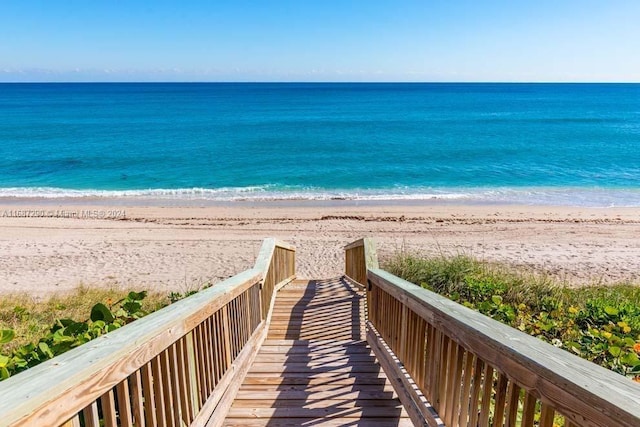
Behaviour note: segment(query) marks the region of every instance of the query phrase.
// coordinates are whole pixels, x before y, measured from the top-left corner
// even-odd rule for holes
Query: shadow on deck
[[[226,426],[406,426],[412,424],[365,339],[364,323],[365,299],[362,291],[343,279],[328,280],[294,281],[278,292],[268,335],[246,377],[237,395],[225,422]]]

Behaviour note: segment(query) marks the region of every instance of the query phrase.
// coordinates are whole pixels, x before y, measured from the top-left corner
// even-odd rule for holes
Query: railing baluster
[[[507,392],[508,378],[502,373],[498,373],[498,381],[495,394],[494,418],[493,427],[500,427],[504,424],[503,422],[504,418],[506,397]]]
[[[101,403],[104,422],[104,427],[117,427],[117,419],[115,401],[115,397],[113,389],[109,389],[100,399]]]
[[[77,415],[71,419],[65,423],[64,423],[62,427],[79,427],[81,426],[79,416]]]
[[[484,368],[482,384],[482,397],[479,414],[479,420],[478,425],[484,426],[488,425],[492,400],[493,393],[494,375],[494,370],[490,365],[486,364]]]
[[[452,426],[457,426],[460,412],[460,398],[462,377],[463,371],[462,372],[465,354],[464,349],[460,346],[456,344],[457,354],[457,358],[452,382],[453,388],[451,396],[451,420],[450,422]]]
[[[437,405],[436,408],[440,414],[445,414],[448,402],[446,392],[448,383],[449,355],[451,347],[451,341],[449,337],[443,334],[440,334],[441,338],[440,357],[440,369],[438,373],[439,377],[438,381],[439,389],[437,392],[437,397],[436,401]]]
[[[525,396],[523,405],[522,420],[521,427],[534,427],[534,422],[536,410],[536,398],[529,392],[525,390]]]
[[[97,402],[92,402],[89,406],[85,407],[82,411],[84,422],[85,427],[99,427],[100,425]]]
[[[208,397],[213,391],[218,382],[216,375],[214,358],[215,360],[215,350],[214,345],[215,341],[213,337],[213,318],[206,318],[201,325],[202,329],[202,333],[203,345],[206,379],[208,385],[207,392]]]
[[[156,406],[156,394],[154,391],[154,385],[151,362],[150,362],[141,367],[143,394],[145,401],[145,422],[149,427],[158,425],[157,411]]]
[[[129,378],[132,402],[133,422],[136,427],[145,427],[146,425],[144,417],[144,401],[142,389],[142,384],[141,373],[139,369]]]
[[[540,419],[539,423],[540,427],[553,427],[554,422],[555,410],[550,406],[547,403],[543,402],[541,408]]]
[[[188,426],[193,418],[192,409],[193,405],[191,401],[191,393],[188,378],[188,366],[186,358],[186,339],[182,337],[176,344],[176,354],[180,388],[183,419]]]
[[[462,385],[460,403],[460,412],[459,416],[455,422],[456,425],[465,426],[467,425],[470,403],[472,402],[471,391],[472,382],[474,377],[473,373],[473,369],[475,358],[473,353],[467,351],[465,355],[465,361],[462,378]]]
[[[123,427],[132,427],[133,423],[133,419],[130,400],[130,396],[128,382],[126,379],[116,386],[116,391],[118,406],[119,424]]]
[[[213,331],[214,339],[214,351],[215,355],[214,364],[216,376],[216,382],[219,382],[227,368],[225,346],[223,328],[223,313],[220,309],[215,315],[214,327]]]
[[[171,375],[167,349],[159,355],[159,361],[161,376],[160,380],[162,383],[164,405],[166,405],[165,414],[166,425],[169,427],[177,427],[175,422],[174,411],[173,393],[172,390]]]
[[[223,308],[222,330],[224,338],[224,342],[225,362],[224,371],[226,371],[231,365],[233,358],[235,337],[233,327],[233,313],[232,308],[233,304],[233,300]]]
[[[459,347],[454,340],[448,338],[448,351],[446,359],[447,370],[442,372],[445,376],[445,382],[446,386],[442,393],[443,399],[443,408],[442,412],[444,415],[445,424],[452,425],[453,413],[455,410],[455,403],[453,398],[455,393],[456,384],[455,381]]]
[[[484,367],[484,363],[481,359],[476,357],[474,368],[473,382],[471,390],[471,395],[469,407],[470,414],[469,415],[469,425],[474,426],[478,425],[479,413],[480,413],[479,404],[481,403],[482,383]]]
[[[185,336],[185,354],[189,387],[192,416],[194,419],[202,406],[202,402],[200,401],[200,397],[198,383],[198,365],[196,362],[194,344],[194,339],[193,330]]]
[[[176,352],[176,342],[168,348],[167,361],[169,365],[168,368],[170,374],[171,374],[169,379],[172,386],[172,396],[174,419],[177,427],[181,427],[182,423],[184,419],[183,412],[184,405],[182,401],[181,389],[178,371],[179,369],[178,360]]]
[[[443,367],[442,353],[443,349],[443,335],[434,326],[430,325],[432,346],[430,356],[430,368],[431,368],[429,384],[427,388],[428,393],[427,396],[436,409],[439,410],[440,394],[439,395],[441,371]]]

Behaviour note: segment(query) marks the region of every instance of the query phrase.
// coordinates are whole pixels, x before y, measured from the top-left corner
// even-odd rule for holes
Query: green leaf
[[[64,319],[59,319],[58,321],[62,327],[67,327],[72,324],[76,323],[73,319],[67,318],[62,318]]]
[[[605,313],[610,316],[616,316],[619,314],[619,310],[614,307],[610,306],[605,306],[604,309]]]
[[[491,298],[492,302],[497,305],[498,305],[502,304],[503,298],[499,295],[493,295]]]
[[[479,311],[486,314],[488,312],[492,310],[492,308],[491,304],[487,301],[482,301],[478,306],[478,311]]]
[[[24,345],[15,350],[15,354],[19,356],[26,356],[30,354],[35,348],[35,346],[32,342],[28,344]]]
[[[626,365],[633,366],[640,364],[640,360],[635,352],[626,352],[620,359],[621,362]]]
[[[22,358],[17,356],[13,356],[12,360],[14,365],[19,368],[23,368],[27,366],[28,365],[27,361]]]
[[[616,346],[610,346],[608,350],[611,355],[615,357],[616,357],[620,356],[621,350],[621,348]]]
[[[92,325],[92,329],[103,329],[106,325],[106,323],[104,321],[100,320],[96,321],[94,321]]]
[[[565,345],[569,348],[575,353],[578,355],[581,355],[581,347],[578,343],[574,342],[569,342]]]
[[[138,301],[142,300],[147,296],[147,292],[146,291],[143,291],[139,292],[130,292],[127,296],[127,298],[133,301]]]
[[[128,315],[132,315],[136,313],[138,313],[142,306],[141,302],[135,301],[131,301],[123,304],[123,307],[125,311],[126,311]]]
[[[9,357],[5,356],[0,354],[0,368],[6,367],[10,360]]]
[[[71,336],[75,336],[83,333],[87,331],[89,326],[85,323],[78,322],[74,322],[65,327],[64,335]]]
[[[9,342],[12,341],[15,336],[15,331],[11,329],[0,329],[0,344],[4,344]]]
[[[0,380],[4,380],[9,378],[10,376],[10,374],[8,370],[4,367],[0,367]]]
[[[44,342],[40,342],[38,345],[38,347],[42,353],[48,357],[49,358],[53,358],[54,356],[53,352],[51,350],[48,345]]]
[[[64,342],[72,342],[76,339],[72,336],[68,336],[67,333],[66,328],[65,328],[57,330],[54,334],[53,333],[52,340],[53,344],[60,344]]]
[[[115,319],[112,313],[103,303],[99,303],[94,305],[91,311],[90,318],[93,322],[100,321],[104,321],[108,323],[112,322]]]

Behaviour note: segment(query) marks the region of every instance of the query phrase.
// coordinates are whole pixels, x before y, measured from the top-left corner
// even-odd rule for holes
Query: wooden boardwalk
[[[278,292],[268,334],[235,399],[225,422],[226,426],[409,426],[413,425],[367,343],[364,330],[365,300],[363,292],[343,279],[321,281],[293,281]]]
[[[345,246],[345,278],[330,280],[296,280],[295,247],[270,237],[264,241],[254,266],[220,283],[5,380],[0,381],[0,427],[65,427],[298,426],[469,426],[578,427],[583,426],[640,427],[640,384],[492,319],[380,269],[373,240],[365,237]]]

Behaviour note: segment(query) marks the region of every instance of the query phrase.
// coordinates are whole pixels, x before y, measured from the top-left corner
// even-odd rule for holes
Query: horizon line
[[[476,81],[379,81],[299,81],[294,80],[290,81],[259,81],[241,80],[237,81],[225,80],[204,80],[200,81],[196,80],[175,81],[171,80],[163,81],[146,81],[142,80],[120,81],[105,81],[98,80],[94,81],[0,81],[0,84],[640,84],[640,81],[496,81],[490,80],[484,81],[480,80]]]

